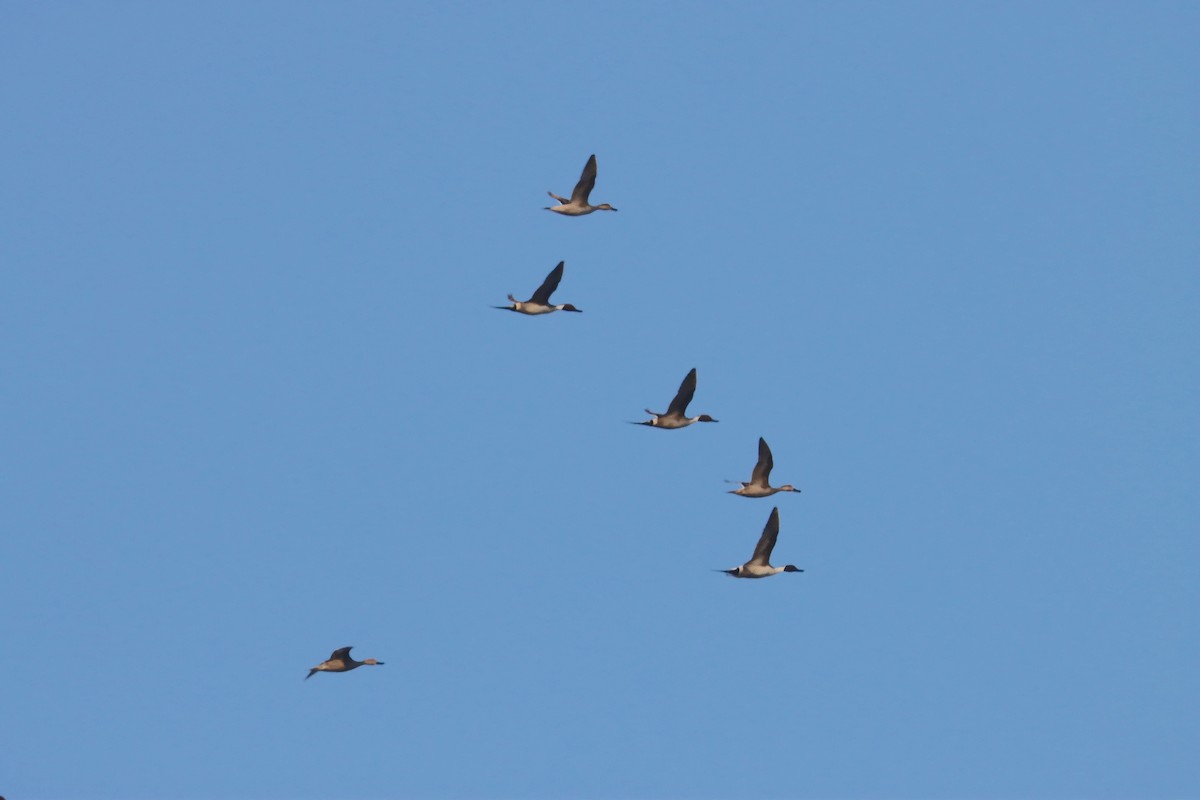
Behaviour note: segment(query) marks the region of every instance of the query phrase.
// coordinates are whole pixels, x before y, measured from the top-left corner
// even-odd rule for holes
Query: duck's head
[[[803,570],[793,565],[784,565],[783,570],[785,572],[803,572]]]
[[[594,207],[594,210],[600,210],[615,211],[619,210],[607,203],[603,203]]]
[[[719,421],[706,414],[702,414],[698,416],[696,421],[701,422],[717,422]]]

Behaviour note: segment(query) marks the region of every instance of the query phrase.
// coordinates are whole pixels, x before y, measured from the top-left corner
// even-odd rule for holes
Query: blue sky
[[[1200,213],[1199,8],[1187,3],[504,4],[129,3],[11,4],[0,10],[2,344],[3,469],[0,484],[0,630],[7,649],[0,716],[0,794],[18,798],[1193,797],[1200,793],[1198,565]],[[745,562],[775,502],[783,522],[775,559],[806,572],[739,582],[711,571]],[[669,433],[626,425],[665,405],[690,367],[700,376],[693,408],[721,421]],[[547,190],[568,194],[589,154],[600,160],[594,199],[621,210],[574,220],[544,212]],[[535,319],[493,311],[509,292],[526,298],[560,259],[567,263],[556,298],[585,310]],[[756,501],[723,494],[753,466],[759,435],[774,448],[775,478],[804,492]],[[307,669],[344,644],[387,665],[303,681]]]

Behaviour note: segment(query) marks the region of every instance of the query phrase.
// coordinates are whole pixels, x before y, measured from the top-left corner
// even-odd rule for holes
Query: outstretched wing
[[[597,175],[597,164],[595,155],[593,153],[590,157],[583,170],[579,181],[574,188],[571,198],[571,203],[578,202],[587,203],[590,193],[594,187]]]
[[[687,375],[682,382],[676,395],[672,401],[667,411],[667,416],[676,415],[685,416],[687,407],[692,400],[696,389],[696,370],[694,367]]]
[[[549,273],[542,284],[533,294],[529,302],[541,305],[549,305],[549,301],[551,294],[555,291],[559,284],[563,274],[564,262],[560,261],[556,267]]]
[[[329,660],[341,660],[349,658],[349,654],[353,646],[346,646],[333,651]]]
[[[764,439],[760,437],[758,451],[758,460],[752,472],[751,484],[760,485],[764,487],[769,486],[769,477],[770,473],[773,468],[773,459],[772,454],[767,444]]]
[[[774,507],[754,551],[753,557],[748,563],[749,565],[768,566],[773,549],[776,543],[779,531],[779,516],[778,507]]]

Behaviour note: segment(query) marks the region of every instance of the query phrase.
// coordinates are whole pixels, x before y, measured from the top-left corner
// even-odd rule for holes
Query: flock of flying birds
[[[779,567],[770,565],[770,558],[779,534],[779,510],[774,506],[749,562],[737,567],[720,571],[737,578],[763,578],[783,572],[803,572],[792,564]],[[697,373],[694,367],[685,377],[664,414],[645,409],[652,418],[635,424],[670,430],[683,428],[698,422],[718,422],[706,413],[689,418],[686,413],[696,391]],[[589,158],[569,199],[547,192],[559,204],[545,209],[568,216],[582,216],[597,211],[618,211],[608,203],[592,206],[589,197],[597,178],[597,162],[594,154]],[[572,304],[551,304],[550,298],[561,282],[565,263],[561,260],[527,301],[519,301],[509,293],[510,305],[493,307],[528,315],[543,315],[558,311],[582,312]],[[758,459],[749,482],[738,481],[740,487],[729,492],[743,497],[762,498],[781,492],[800,492],[790,484],[777,487],[770,486],[769,479],[773,466],[772,452],[761,436],[758,442]],[[305,680],[318,672],[346,672],[364,665],[381,665],[385,663],[371,658],[358,662],[349,655],[351,646],[336,649],[327,660],[311,668]]]

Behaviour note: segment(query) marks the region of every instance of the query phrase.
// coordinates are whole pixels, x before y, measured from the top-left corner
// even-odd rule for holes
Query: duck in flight
[[[549,300],[551,295],[557,288],[562,277],[565,262],[560,261],[556,267],[549,273],[541,285],[528,301],[519,301],[509,293],[508,298],[513,304],[508,306],[493,306],[493,308],[513,311],[528,315],[538,315],[551,313],[558,310],[576,312],[582,311],[570,304],[550,305]]]
[[[304,680],[311,678],[316,672],[346,672],[363,665],[381,665],[385,663],[371,658],[361,661],[356,661],[349,655],[352,645],[334,650],[329,659],[312,668]]]
[[[769,560],[776,543],[779,532],[779,512],[777,506],[772,511],[751,559],[744,565],[732,569],[718,570],[734,577],[745,578],[763,578],[782,572],[804,572],[791,564],[781,567],[774,567],[770,565]]]
[[[645,408],[645,412],[653,416],[651,420],[635,423],[648,426],[667,429],[676,429],[685,427],[697,422],[718,422],[707,414],[703,414],[690,418],[686,416],[686,408],[692,400],[696,389],[697,375],[694,367],[682,381],[678,391],[665,414],[660,414]]]
[[[588,199],[591,192],[594,187],[597,175],[597,167],[596,156],[592,154],[585,166],[580,178],[573,191],[570,199],[559,196],[551,192],[547,192],[551,197],[558,201],[559,205],[545,208],[557,213],[569,216],[582,216],[598,210],[617,211],[617,209],[606,203],[595,206],[590,205]]]
[[[740,482],[741,488],[729,492],[740,496],[757,498],[770,496],[778,492],[801,492],[790,484],[772,488],[769,484],[769,476],[773,466],[773,459],[771,451],[764,439],[760,437],[758,445],[758,460],[753,470],[750,482]]]

